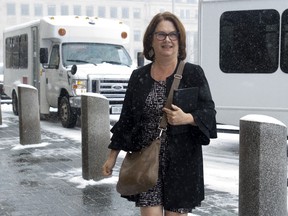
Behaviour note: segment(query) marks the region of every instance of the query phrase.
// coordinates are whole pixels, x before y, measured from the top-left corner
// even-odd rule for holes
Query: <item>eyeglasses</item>
[[[175,41],[178,40],[179,34],[179,33],[175,31],[168,33],[162,32],[163,31],[159,32],[155,32],[154,34],[155,34],[157,39],[160,41],[161,41],[165,40],[167,36],[168,36],[171,41]]]

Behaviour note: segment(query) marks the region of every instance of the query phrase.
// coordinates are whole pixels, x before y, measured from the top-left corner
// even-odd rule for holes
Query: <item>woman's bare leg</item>
[[[169,211],[165,211],[165,214],[163,215],[168,216],[186,216],[189,214],[185,213],[178,213]]]
[[[163,207],[161,206],[155,206],[151,207],[140,207],[141,216],[163,216]]]

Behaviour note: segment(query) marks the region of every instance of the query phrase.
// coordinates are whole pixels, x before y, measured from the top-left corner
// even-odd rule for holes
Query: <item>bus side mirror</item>
[[[74,75],[76,74],[77,70],[77,66],[75,65],[73,65],[71,69],[71,74]]]
[[[48,62],[48,48],[40,48],[40,63],[43,64],[47,64]]]
[[[137,55],[137,66],[140,67],[144,66],[144,56],[142,52],[138,52]]]

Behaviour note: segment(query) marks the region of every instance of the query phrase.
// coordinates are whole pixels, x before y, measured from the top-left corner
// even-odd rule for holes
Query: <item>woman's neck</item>
[[[177,59],[174,61],[159,61],[155,60],[152,65],[151,70],[151,75],[154,80],[159,81],[165,81],[167,77],[169,77],[174,72],[177,65]]]

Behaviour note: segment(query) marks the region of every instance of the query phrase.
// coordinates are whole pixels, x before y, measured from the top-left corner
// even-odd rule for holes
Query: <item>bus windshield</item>
[[[62,53],[63,65],[66,67],[70,65],[77,64],[92,64],[96,65],[102,63],[107,63],[121,65],[131,66],[132,61],[129,55],[123,46],[110,44],[86,43],[64,43],[62,46]]]

